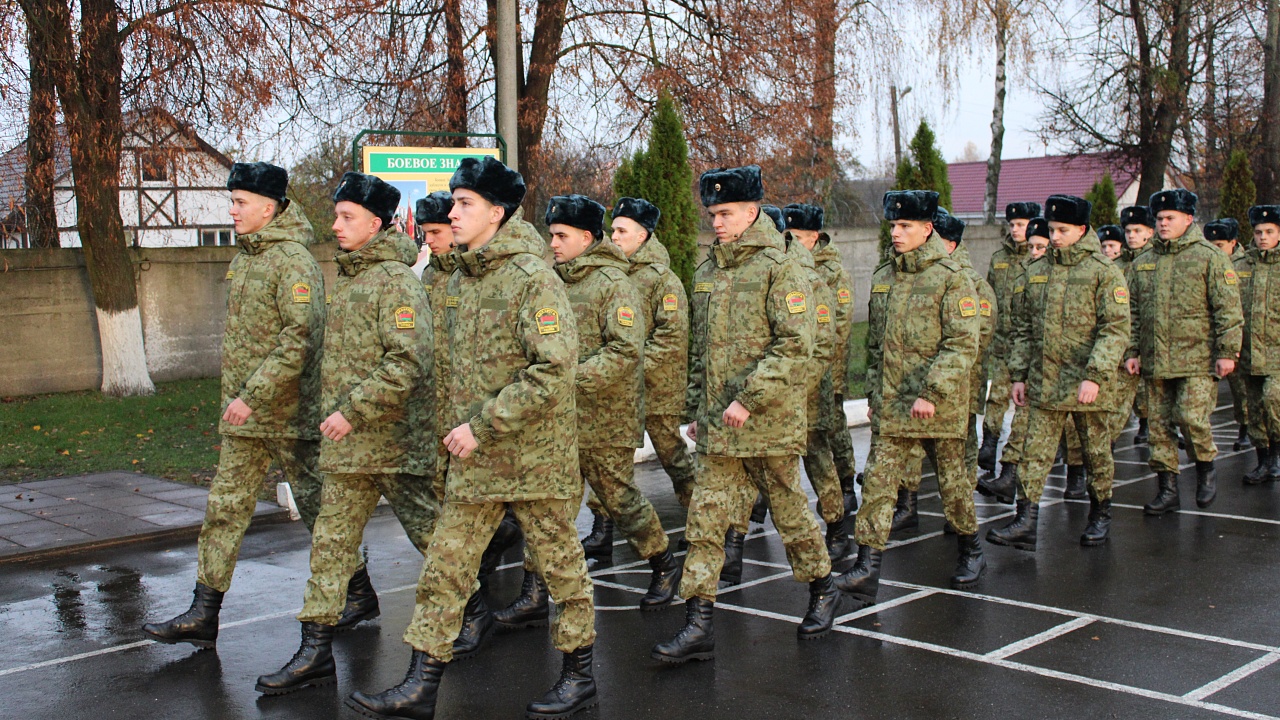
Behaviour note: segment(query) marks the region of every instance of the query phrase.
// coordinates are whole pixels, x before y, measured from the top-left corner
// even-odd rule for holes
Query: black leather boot
[[[332,642],[335,627],[304,621],[301,625],[301,643],[293,658],[276,673],[261,676],[257,679],[256,690],[265,695],[282,695],[309,687],[324,685],[336,682],[336,669],[332,652]]]
[[[838,612],[841,594],[834,582],[833,576],[829,574],[809,583],[810,598],[807,611],[797,630],[798,637],[803,640],[812,640],[828,634],[831,630]]]
[[[883,551],[860,544],[856,562],[850,570],[834,578],[834,582],[837,588],[864,605],[874,604],[878,593],[881,560]]]
[[[918,505],[918,493],[910,491],[904,487],[900,487],[892,518],[891,532],[895,532],[918,528],[919,524]]]
[[[647,592],[641,599],[639,605],[641,610],[657,610],[670,605],[676,595],[679,586],[682,573],[682,565],[674,556],[668,548],[661,553],[648,559],[652,572],[650,585]]]
[[[480,582],[485,586],[489,577],[501,564],[506,552],[520,543],[523,537],[522,531],[512,512],[508,509],[483,555],[479,575]]]
[[[1153,516],[1157,516],[1180,510],[1180,502],[1178,482],[1178,475],[1173,472],[1162,472],[1157,472],[1158,490],[1156,497],[1144,506],[1144,514]]]
[[[1090,511],[1088,519],[1088,524],[1080,539],[1081,546],[1100,546],[1108,541],[1111,522],[1111,509],[1112,503],[1110,499],[1100,501],[1090,496]]]
[[[1133,445],[1143,445],[1148,444],[1149,435],[1148,430],[1149,427],[1147,418],[1139,418],[1139,424],[1138,429],[1133,439]]]
[[[1238,432],[1237,438],[1233,445],[1233,450],[1237,451],[1242,450],[1246,450],[1252,448],[1253,444],[1247,432],[1247,426],[1240,426]]]
[[[849,554],[852,550],[852,542],[848,532],[848,517],[842,515],[838,522],[827,524],[826,533],[826,546],[832,563],[835,563]]]
[[[856,476],[851,474],[840,479],[843,503],[846,516],[851,516],[857,512],[858,504],[855,486],[856,482]]]
[[[1199,508],[1207,508],[1213,503],[1216,497],[1216,471],[1214,461],[1197,461],[1195,465],[1197,477],[1196,503]]]
[[[465,660],[478,653],[485,640],[492,632],[495,626],[494,614],[489,609],[483,595],[483,591],[477,591],[469,599],[465,608],[463,621],[458,638],[454,642],[452,648],[453,660]]]
[[[984,435],[982,443],[979,450],[977,463],[979,468],[983,469],[989,472],[994,472],[996,465],[999,439],[998,435],[993,434],[989,435]]]
[[[526,570],[522,583],[520,595],[507,607],[493,614],[494,621],[504,629],[515,629],[544,626],[548,624],[549,616],[549,599],[547,589],[542,579],[534,572]]]
[[[743,549],[746,535],[731,527],[726,534],[725,545],[725,560],[718,580],[735,586],[741,582],[743,567]]]
[[[1243,476],[1243,481],[1245,485],[1257,485],[1267,481],[1270,471],[1270,465],[1272,461],[1272,452],[1270,447],[1255,446],[1255,451],[1257,458],[1257,466]]]
[[[193,595],[193,602],[187,611],[165,622],[143,624],[142,630],[156,640],[163,643],[172,644],[187,642],[199,648],[215,648],[219,626],[219,615],[224,593],[197,582]]]
[[[1013,463],[1002,463],[1000,475],[994,478],[989,476],[980,479],[977,488],[978,492],[985,496],[995,498],[999,503],[1012,504],[1015,499],[1018,487],[1017,478],[1017,465]]]
[[[401,684],[375,695],[369,695],[358,691],[351,694],[345,701],[347,707],[366,717],[378,719],[399,718],[409,720],[434,720],[437,693],[446,664],[424,652],[414,650],[409,669]]]
[[[714,658],[714,649],[713,602],[695,596],[686,601],[686,623],[672,639],[655,645],[651,652],[651,658],[667,663],[680,664],[693,660],[709,660]]]
[[[1019,499],[1016,504],[1016,514],[1014,519],[1008,524],[1002,528],[993,528],[989,530],[986,538],[988,542],[1027,551],[1036,551],[1039,505],[1024,499]]]
[[[750,522],[758,524],[764,524],[769,507],[768,501],[762,494],[758,494],[757,498],[753,506],[750,518]]]
[[[1268,474],[1266,478],[1268,482],[1275,482],[1280,481],[1280,448],[1273,444],[1272,446],[1273,450],[1268,467]]]
[[[975,584],[980,578],[983,571],[986,567],[986,562],[980,541],[977,534],[969,535],[957,535],[957,540],[959,553],[955,573],[951,579],[952,587],[958,589],[966,588]]]
[[[378,597],[372,585],[366,567],[362,566],[353,575],[349,581],[345,606],[342,615],[334,627],[335,631],[344,631],[352,629],[362,622],[376,618],[380,615],[380,610]]]
[[[592,532],[581,541],[586,559],[607,562],[611,562],[613,553],[614,520],[598,514],[593,514]]]
[[[1086,470],[1084,465],[1068,465],[1067,472],[1066,484],[1063,496],[1064,499],[1073,500],[1087,499],[1088,495],[1086,489]]]
[[[526,716],[531,719],[560,718],[568,717],[597,703],[597,690],[593,673],[593,646],[589,645],[563,655],[561,676],[553,687],[541,698],[529,704],[526,709]]]

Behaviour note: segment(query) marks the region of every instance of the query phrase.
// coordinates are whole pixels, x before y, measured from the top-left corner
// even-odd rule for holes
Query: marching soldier
[[[234,164],[226,185],[231,194],[231,211],[240,248],[226,275],[230,283],[227,320],[222,347],[222,440],[217,474],[212,484],[198,544],[197,584],[190,610],[168,621],[143,625],[143,631],[163,643],[187,642],[202,648],[216,646],[220,605],[231,581],[241,542],[252,517],[259,489],[273,461],[283,470],[303,520],[310,532],[319,511],[322,479],[316,468],[319,446],[319,374],[325,315],[323,274],[307,247],[313,240],[312,227],[298,206],[286,199],[288,176],[283,168],[262,162]],[[352,584],[368,584],[368,574],[362,566]],[[343,627],[356,624],[349,617]]]
[[[332,642],[348,580],[360,563],[359,548],[365,527],[381,496],[385,496],[416,548],[425,553],[440,508],[434,491],[435,455],[433,364],[429,298],[410,266],[418,255],[415,243],[390,223],[401,196],[398,190],[374,176],[346,172],[334,194],[339,276],[327,322],[321,375],[322,435],[319,467],[325,474],[322,503],[316,522],[311,555],[311,574],[300,614],[302,641],[298,652],[279,672],[258,677],[257,691],[273,696],[336,681]],[[362,619],[378,616],[377,596],[360,607]]]
[[[671,268],[667,250],[654,235],[661,211],[647,200],[623,197],[612,210],[612,240],[628,258],[630,278],[641,292],[647,332],[643,353],[645,427],[660,462],[670,478],[678,501],[687,511],[694,482],[693,463],[680,429],[688,359],[688,314],[687,297],[683,284]],[[603,508],[593,506],[593,531],[583,543],[588,558],[612,558],[614,520],[599,512]],[[590,500],[599,503],[593,495]]]
[[[723,543],[737,499],[750,484],[747,467],[763,468],[763,486],[796,579],[809,584],[811,602],[797,633],[803,639],[821,637],[832,629],[839,602],[820,530],[800,486],[799,457],[805,450],[805,390],[802,373],[812,350],[809,281],[797,263],[786,255],[783,239],[759,205],[764,193],[758,165],[705,172],[699,180],[702,203],[711,215],[717,239],[696,273],[692,314],[693,331],[686,412],[691,421],[688,433],[697,443],[697,477],[689,513],[688,553],[679,594],[687,599],[686,624],[673,639],[655,645],[652,657],[672,664],[714,657],[713,606],[724,552]]]
[[[640,602],[641,610],[657,610],[671,603],[679,582],[680,566],[669,549],[667,537],[653,507],[634,484],[634,450],[642,444],[644,387],[642,356],[646,330],[640,293],[628,278],[629,265],[621,249],[603,238],[604,207],[582,195],[552,196],[545,216],[551,235],[551,247],[555,257],[555,271],[565,283],[577,329],[579,361],[575,373],[579,463],[582,477],[607,516],[614,520],[639,557],[649,561],[652,571],[650,589]],[[527,562],[524,588],[529,590],[496,616],[499,623],[510,628],[545,624],[548,614],[545,594],[526,578],[532,571]],[[576,518],[578,507],[573,507],[569,520]],[[540,606],[532,601],[531,594],[542,600]]]
[[[994,309],[997,305],[994,291],[986,280],[974,270],[967,247],[962,242],[966,224],[940,207],[934,221],[934,227],[951,259],[960,265],[975,287],[978,295],[980,328],[978,358],[984,357],[995,328]],[[984,412],[986,379],[981,362],[975,362],[970,371],[969,419],[964,448],[964,461],[967,475],[976,480],[978,473],[977,457],[978,451],[977,416]],[[891,526],[894,532],[918,527],[918,492],[922,479],[921,472],[910,472],[906,477],[903,487],[899,488]],[[941,461],[933,456],[931,461],[936,469]],[[947,527],[949,533],[953,528]]]
[[[1088,226],[1092,203],[1074,196],[1053,195],[1046,200],[1045,217],[1051,228],[1053,248],[1043,257],[1028,264],[1016,292],[1021,294],[1019,315],[1014,319],[1014,342],[1010,365],[1014,403],[1031,407],[1016,516],[1006,527],[988,531],[988,542],[1032,551],[1036,548],[1039,502],[1065,424],[1069,421],[1076,426],[1088,464],[1089,495],[1091,503],[1089,523],[1080,541],[1087,546],[1102,544],[1108,539],[1114,466],[1111,452],[1112,424],[1108,400],[1113,399],[1116,374],[1129,341],[1129,295],[1123,276],[1101,251],[1097,237]]]
[[[827,406],[831,413],[828,423],[828,441],[844,498],[846,513],[851,514],[856,508],[854,451],[844,408],[844,402],[847,386],[848,349],[853,321],[853,280],[842,264],[840,252],[827,233],[823,231],[823,209],[817,206],[796,204],[784,208],[792,234],[800,238],[811,250],[818,271],[835,296],[835,304],[832,309],[833,325],[836,334],[831,376],[832,402]],[[791,219],[791,210],[798,207],[805,208],[804,218]],[[807,239],[811,232],[815,235],[812,244]]]
[[[1253,228],[1254,247],[1234,262],[1239,279],[1244,319],[1244,330],[1240,361],[1249,389],[1249,429],[1258,459],[1258,466],[1243,477],[1246,485],[1280,481],[1280,384],[1280,364],[1270,355],[1277,344],[1272,334],[1280,321],[1280,252],[1276,249],[1280,241],[1280,205],[1261,205],[1250,208],[1248,218]]]
[[[1014,287],[1022,272],[1024,264],[1029,261],[1027,227],[1029,222],[1041,214],[1041,206],[1034,202],[1018,202],[1007,205],[1005,213],[1009,233],[1003,239],[1003,247],[992,254],[986,279],[997,297],[996,326],[987,360],[987,373],[990,383],[983,429],[983,439],[978,458],[978,466],[991,473],[995,471],[998,445],[1010,399],[1007,362],[1011,346],[1011,311]],[[1019,460],[1025,425],[1018,423],[1016,414],[1001,459],[1001,474],[1011,477]]]
[[[1180,188],[1153,194],[1148,205],[1156,218],[1158,237],[1151,252],[1138,257],[1130,267],[1129,286],[1133,301],[1133,338],[1126,363],[1129,372],[1141,372],[1149,387],[1150,437],[1150,467],[1157,473],[1159,492],[1143,509],[1147,515],[1160,515],[1179,510],[1177,427],[1186,436],[1188,453],[1196,463],[1198,507],[1209,507],[1216,495],[1215,446],[1209,420],[1216,401],[1216,379],[1232,373],[1240,350],[1243,322],[1236,274],[1228,258],[1206,241],[1195,221],[1196,195]]]
[[[1246,256],[1245,250],[1238,241],[1239,233],[1239,222],[1233,218],[1220,218],[1205,225],[1203,230],[1205,239],[1227,255],[1234,266]],[[1248,449],[1252,447],[1248,433],[1248,403],[1247,374],[1242,372],[1233,372],[1226,378],[1232,393],[1233,417],[1238,426],[1238,434],[1233,446],[1234,450]]]
[[[404,639],[413,649],[409,670],[401,684],[373,696],[357,691],[346,705],[371,717],[433,717],[437,691],[458,635],[482,554],[503,517],[505,503],[513,509],[558,610],[552,629],[554,645],[564,654],[560,682],[525,710],[530,718],[566,717],[597,702],[593,672],[594,608],[584,555],[572,519],[582,501],[583,485],[579,474],[574,383],[578,342],[574,317],[562,282],[541,258],[546,243],[517,211],[526,191],[522,177],[492,157],[463,159],[450,182],[455,207],[450,214],[457,248],[452,254],[461,274],[458,303],[451,318],[451,429],[444,441],[451,455],[446,502],[429,547],[417,591],[417,603]]]
[[[912,473],[918,476],[919,446],[932,444],[938,464],[937,475],[946,517],[958,534],[959,559],[951,583],[959,589],[976,583],[986,565],[979,539],[973,496],[976,478],[965,473],[964,454],[972,366],[977,362],[980,330],[980,303],[976,289],[961,265],[950,258],[933,224],[938,211],[938,193],[930,191],[886,192],[883,202],[885,219],[892,224],[893,257],[876,269],[871,290],[867,380],[869,413],[879,421],[875,454],[864,475],[862,506],[857,513],[856,536],[859,557],[851,570],[837,578],[838,588],[864,603],[874,603],[878,592],[882,554],[890,534],[893,511],[899,489]]]
[[[1131,265],[1137,257],[1151,248],[1151,241],[1155,233],[1155,221],[1147,206],[1130,206],[1121,211],[1120,224],[1124,231],[1126,242],[1126,250],[1120,266],[1128,282]],[[1139,418],[1139,425],[1133,440],[1135,445],[1148,443],[1148,388],[1140,373],[1129,375],[1127,371],[1121,375],[1130,377],[1125,382],[1134,386],[1133,412]],[[1126,410],[1124,419],[1119,427],[1121,431],[1128,421],[1128,414]]]
[[[452,274],[456,268],[452,260],[453,236],[448,215],[453,206],[452,195],[446,191],[438,191],[418,200],[414,212],[415,223],[423,239],[423,246],[430,251],[430,259],[421,276],[431,304],[434,351],[434,381],[436,392],[436,431],[442,439],[445,433],[441,430],[447,424],[449,361],[449,353],[446,311],[450,296],[448,288]],[[440,441],[436,444],[437,468],[435,478],[435,490],[437,498],[443,498],[448,459],[448,451]]]

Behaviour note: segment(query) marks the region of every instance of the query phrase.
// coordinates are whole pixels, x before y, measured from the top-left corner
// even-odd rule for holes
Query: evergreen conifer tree
[[[1233,217],[1241,224],[1241,242],[1247,246],[1251,241],[1252,228],[1248,223],[1248,209],[1256,203],[1256,189],[1248,156],[1244,150],[1236,150],[1231,153],[1223,172],[1220,199],[1221,204],[1219,217]]]
[[[1093,185],[1083,198],[1092,203],[1090,222],[1093,230],[1105,225],[1118,223],[1118,213],[1116,188],[1111,174],[1107,173],[1097,181]]]

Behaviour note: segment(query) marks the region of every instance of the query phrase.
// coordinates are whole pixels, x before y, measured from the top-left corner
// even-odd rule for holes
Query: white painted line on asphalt
[[[1183,695],[1183,697],[1192,700],[1202,700],[1259,671],[1277,662],[1280,658],[1280,653],[1269,653],[1205,685]]]
[[[987,659],[1001,660],[1022,652],[1094,623],[1094,619],[1081,617],[1058,625],[1030,637],[1014,642],[985,654]]]
[[[1222,513],[1216,513],[1182,508],[1176,514],[1181,515],[1200,516],[1260,523],[1276,525],[1280,525],[1280,520]],[[1113,503],[1112,507],[1138,510],[1142,510],[1144,506],[1125,504]]]
[[[840,624],[878,613],[885,610],[913,602],[937,594],[933,591],[927,590],[919,590],[883,603],[871,605],[859,610],[836,618],[834,622]]]
[[[157,643],[151,640],[143,640],[125,644],[53,659],[10,668],[0,671],[0,677],[11,675],[38,669],[60,665],[71,662],[120,652]]]
[[[788,566],[783,566],[788,568],[787,572],[780,573],[737,584],[724,587],[717,590],[717,598],[726,594],[777,580],[795,577]]]

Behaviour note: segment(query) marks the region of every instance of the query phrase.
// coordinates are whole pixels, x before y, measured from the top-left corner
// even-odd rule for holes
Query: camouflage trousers
[[[848,421],[844,408],[844,396],[836,394],[831,410],[831,419],[828,432],[828,442],[832,455],[837,475],[844,483],[851,484],[856,474],[856,461],[854,449],[848,426]]]
[[[796,580],[806,583],[828,575],[832,566],[820,529],[808,505],[808,498],[800,486],[799,458],[795,456],[773,456],[745,458],[699,454],[696,459],[697,479],[690,508],[686,538],[689,543],[679,595],[685,598],[699,597],[714,602],[724,558],[724,539],[734,516],[741,513],[745,497],[748,511],[757,489],[768,499],[773,520],[782,540]],[[752,473],[761,478],[758,485],[751,479]]]
[[[556,606],[556,613],[552,626],[553,644],[559,651],[568,652],[593,644],[595,639],[593,589],[587,570],[585,558],[572,518],[578,512],[581,496],[566,500],[551,499],[502,503],[446,503],[427,552],[417,589],[416,603],[411,621],[404,635],[404,641],[416,649],[445,662],[452,660],[452,646],[460,632],[465,606],[473,592],[482,557],[507,508],[511,508],[523,531],[539,571]]]
[[[868,462],[863,481],[863,503],[857,512],[855,538],[858,544],[883,550],[888,540],[899,488],[918,481],[922,446],[933,444],[932,456],[938,461],[937,476],[946,518],[961,535],[973,535],[978,529],[973,496],[977,482],[976,473],[968,474],[964,462],[964,439],[927,439],[880,436],[875,441],[873,459]]]
[[[1086,467],[1090,494],[1099,501],[1111,499],[1114,474],[1114,463],[1111,449],[1113,422],[1112,412],[1102,410],[1083,412],[1067,412],[1038,408],[1031,408],[1028,435],[1018,478],[1022,496],[1034,504],[1039,503],[1058,448],[1058,440],[1067,428],[1074,428],[1083,444],[1083,463]]]
[[[936,474],[940,460],[932,454],[932,447],[922,442],[913,453],[916,471],[908,473],[907,478],[903,484],[911,492],[918,492],[923,480],[922,460],[927,454]],[[970,414],[969,427],[964,446],[964,462],[966,472],[976,479],[978,471],[977,462],[978,447],[977,432],[977,415]]]
[[[1248,428],[1249,436],[1256,446],[1266,448],[1280,442],[1280,376],[1247,376],[1248,392]]]
[[[1118,409],[1107,412],[1111,419],[1111,435],[1113,441],[1118,438],[1128,424],[1130,417],[1137,404],[1136,398],[1141,381],[1141,375],[1132,375],[1122,368],[1118,372],[1116,378],[1116,393],[1119,397],[1116,405]]]
[[[986,403],[986,412],[984,416],[983,431],[983,437],[994,436],[998,438],[1003,430],[1004,417],[1011,404],[1011,388],[1012,382],[1006,359],[991,356],[988,362],[987,375],[990,382]]]
[[[1210,426],[1210,416],[1217,402],[1217,381],[1212,375],[1182,378],[1149,380],[1149,428],[1150,468],[1157,472],[1179,472],[1177,428],[1181,428],[1187,442],[1188,455],[1195,461],[1213,461],[1218,454]]]
[[[310,532],[320,508],[322,477],[316,468],[320,443],[307,440],[258,438],[223,435],[217,473],[212,483],[198,543],[198,582],[221,592],[229,589],[241,544],[254,512],[259,493],[272,462],[282,470],[292,492],[302,519]]]
[[[839,522],[844,516],[843,495],[828,442],[829,434],[823,429],[811,429],[808,433],[806,454],[803,458],[803,466],[810,483],[818,497],[818,513],[827,524]],[[750,512],[757,496],[756,487],[762,486],[766,482],[764,465],[747,465],[746,470],[754,485],[744,487],[742,492],[736,494],[737,505],[730,517],[732,526],[744,535],[749,530]]]
[[[1233,410],[1233,418],[1239,427],[1248,428],[1250,407],[1249,400],[1248,377],[1238,369],[1226,377],[1232,394]]]
[[[645,427],[661,465],[671,479],[676,496],[682,507],[688,508],[691,500],[694,482],[694,462],[680,430],[680,417],[675,415],[647,415],[645,421]]]
[[[407,474],[326,474],[322,492],[322,502],[313,533],[310,561],[311,575],[306,584],[303,607],[297,620],[335,626],[345,606],[348,580],[362,562],[359,552],[364,530],[380,498],[385,496],[409,539],[420,552],[426,553],[440,510],[440,503],[428,478]]]
[[[579,455],[580,472],[591,493],[587,504],[592,511],[613,519],[617,528],[641,558],[646,559],[662,553],[667,549],[668,539],[654,508],[637,487],[634,480],[634,448],[580,448]],[[574,507],[571,521],[576,517],[578,508]],[[526,556],[526,569],[530,564]]]

